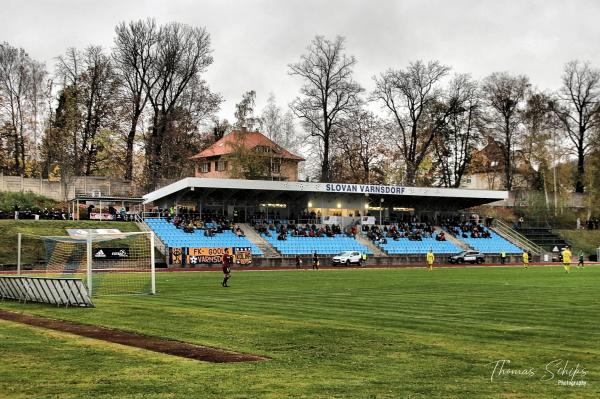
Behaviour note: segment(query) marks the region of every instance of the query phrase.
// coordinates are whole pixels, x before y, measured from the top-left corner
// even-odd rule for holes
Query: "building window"
[[[279,174],[281,171],[281,165],[279,163],[275,163],[270,166],[272,166],[271,171],[272,169],[272,173]]]
[[[227,161],[216,161],[215,164],[215,170],[220,172],[228,170],[227,169]]]
[[[469,177],[470,178],[466,178],[466,184],[471,184],[472,183],[472,179]]]
[[[271,148],[267,146],[256,146],[255,149],[256,152],[261,153],[267,153],[271,152]]]
[[[199,168],[200,172],[202,173],[206,173],[210,172],[210,163],[208,162],[202,162],[204,163],[200,163]]]

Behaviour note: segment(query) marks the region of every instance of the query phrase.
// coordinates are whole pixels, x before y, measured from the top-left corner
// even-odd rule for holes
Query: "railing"
[[[545,249],[530,240],[510,227],[507,223],[499,219],[494,219],[493,226],[495,230],[512,241],[519,246],[537,255],[542,255],[547,252]]]
[[[154,234],[155,241],[154,241],[157,248],[165,257],[168,261],[168,248],[163,242],[157,234]],[[148,231],[152,232],[153,230],[148,226],[144,220],[139,214],[135,214],[134,217],[135,223],[144,231]]]

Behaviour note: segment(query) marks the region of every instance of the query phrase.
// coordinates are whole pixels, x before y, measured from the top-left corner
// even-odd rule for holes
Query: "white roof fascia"
[[[149,203],[187,188],[204,188],[254,190],[285,191],[327,193],[347,193],[371,195],[413,196],[463,198],[475,198],[495,200],[504,200],[508,198],[508,191],[424,187],[413,187],[359,184],[331,183],[291,182],[280,181],[224,179],[188,177],[157,190],[144,195],[144,203]]]

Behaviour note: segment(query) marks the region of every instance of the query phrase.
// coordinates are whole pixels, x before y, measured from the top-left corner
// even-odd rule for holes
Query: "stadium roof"
[[[371,196],[385,198],[386,205],[393,206],[402,206],[421,205],[425,202],[432,202],[446,206],[459,206],[464,208],[508,199],[508,191],[442,188],[426,187],[411,187],[361,184],[297,182],[206,178],[188,177],[144,195],[144,203],[150,203],[186,192],[194,191],[206,195],[213,193],[227,191],[230,197],[237,196],[248,199],[250,190],[257,197],[264,200],[275,197],[296,198],[300,195],[322,194]]]
[[[104,196],[82,195],[78,195],[68,201],[73,202],[79,201],[83,202],[87,201],[91,201],[100,202],[98,201],[107,202],[121,202],[136,203],[140,203],[144,202],[144,198],[136,197],[109,196]]]

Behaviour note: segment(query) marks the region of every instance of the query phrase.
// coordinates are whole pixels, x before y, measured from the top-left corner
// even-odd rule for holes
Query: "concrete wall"
[[[105,177],[84,176],[76,177],[62,185],[60,181],[51,181],[47,179],[29,178],[25,178],[18,176],[6,176],[0,173],[0,191],[9,192],[29,192],[46,196],[58,201],[62,201],[73,198],[77,195],[94,195],[128,197],[137,197],[145,194],[142,188],[130,181],[119,179],[112,179]]]

